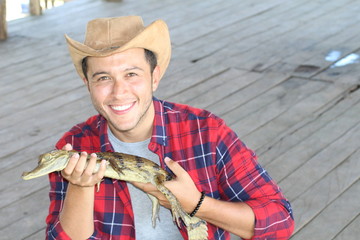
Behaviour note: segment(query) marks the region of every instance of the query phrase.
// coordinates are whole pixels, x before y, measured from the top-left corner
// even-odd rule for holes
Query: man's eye
[[[103,76],[99,78],[98,81],[101,81],[110,80],[110,77],[107,76]]]
[[[128,77],[132,77],[137,76],[137,74],[132,72],[127,74]]]

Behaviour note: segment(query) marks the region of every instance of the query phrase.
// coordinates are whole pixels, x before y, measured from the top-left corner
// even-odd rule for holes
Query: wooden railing
[[[0,40],[4,40],[7,39],[7,31],[6,12],[6,0],[0,0]],[[30,12],[31,15],[41,15],[42,11],[40,4],[40,0],[29,0]]]
[[[2,40],[6,40],[7,38],[7,31],[6,12],[6,0],[0,0],[0,41]],[[29,3],[30,15],[41,15],[42,13],[42,9],[40,4],[40,0],[29,0]],[[115,2],[120,2],[123,0],[106,0],[104,1]],[[51,1],[49,0],[45,0],[45,8],[47,8],[47,1]],[[50,0],[52,1],[52,4],[54,4],[54,0]],[[64,2],[68,1],[70,0],[64,0]]]
[[[0,40],[3,40],[7,38],[7,32],[6,15],[6,0],[0,0]]]

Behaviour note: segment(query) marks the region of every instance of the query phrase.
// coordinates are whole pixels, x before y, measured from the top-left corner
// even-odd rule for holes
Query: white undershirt
[[[160,221],[157,220],[155,229],[152,226],[152,204],[148,196],[143,192],[131,184],[127,184],[129,189],[135,218],[135,223],[136,239],[141,240],[169,240],[167,239],[176,240],[181,240],[183,239],[177,227],[173,222],[171,212],[167,209],[161,206],[159,213]],[[120,152],[139,156],[150,160],[158,164],[159,164],[159,157],[148,149],[148,146],[150,139],[140,142],[130,143],[122,142],[114,136],[108,127],[108,132],[109,140],[113,147],[115,152]]]

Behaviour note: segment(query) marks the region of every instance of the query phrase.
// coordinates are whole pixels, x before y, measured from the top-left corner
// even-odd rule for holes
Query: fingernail
[[[107,160],[103,159],[102,158],[101,164],[103,165],[107,165],[105,166],[109,165],[109,162]]]

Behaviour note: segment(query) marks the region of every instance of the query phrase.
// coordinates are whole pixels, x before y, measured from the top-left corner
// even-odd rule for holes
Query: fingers
[[[73,154],[64,170],[62,172],[63,177],[71,183],[78,186],[87,187],[91,187],[101,181],[104,176],[106,169],[106,161],[102,160],[100,164],[99,170],[95,173],[94,172],[96,168],[97,161],[97,157],[95,153],[91,154],[88,161],[88,155],[86,152],[82,152],[80,155],[77,153]]]
[[[72,145],[68,143],[65,145],[64,146],[62,149],[63,150],[69,151],[73,150]]]
[[[82,152],[73,171],[73,173],[72,173],[74,177],[80,177],[84,174],[85,170],[84,170],[86,165],[87,159],[87,154],[86,152]]]
[[[63,176],[66,178],[71,175],[72,175],[73,172],[78,162],[79,158],[79,154],[78,153],[74,153],[76,154],[73,154],[69,160],[69,161],[67,165],[63,171],[62,172]]]
[[[97,175],[100,181],[103,177],[104,177],[105,173],[108,163],[106,160],[102,160],[100,164],[100,167],[98,173],[97,171]]]
[[[164,182],[164,184],[177,198],[185,211],[190,212],[194,209],[201,195],[201,193],[197,188],[194,182],[187,171],[185,171],[181,165],[175,161],[174,161],[169,158],[164,159],[167,165],[176,176],[173,180]]]
[[[90,158],[88,164],[85,169],[84,171],[83,169],[83,175],[91,176],[93,173],[94,169],[96,165],[96,163],[97,157],[95,153],[92,153],[90,156]],[[83,166],[84,168],[85,166],[85,165]],[[86,162],[84,163],[86,164]]]

